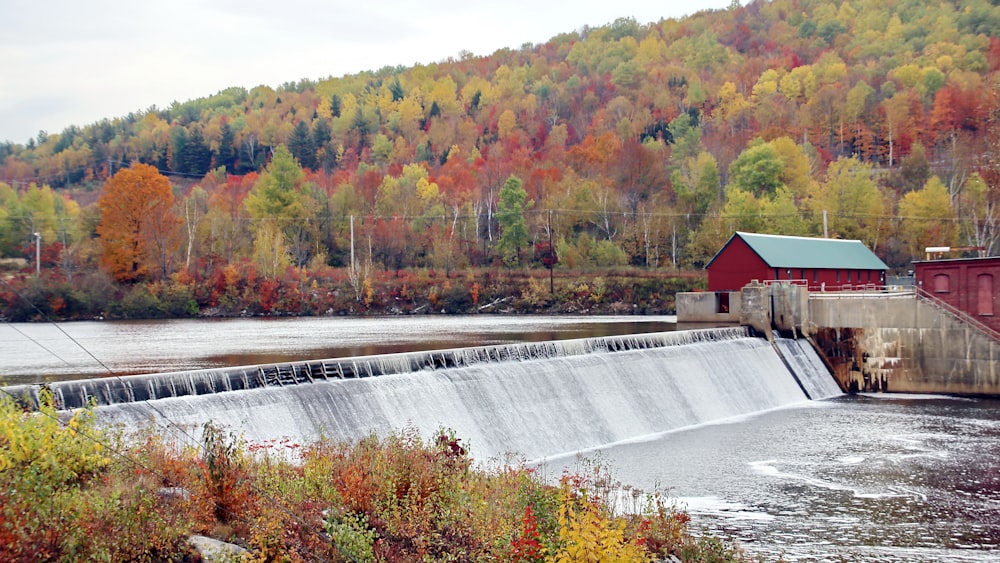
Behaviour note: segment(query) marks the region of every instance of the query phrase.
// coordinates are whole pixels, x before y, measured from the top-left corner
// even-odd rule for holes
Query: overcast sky
[[[176,0],[167,3],[138,0],[12,0],[5,5],[0,40],[0,141],[26,142],[43,130],[54,135],[70,125],[86,126],[103,118],[114,118],[155,105],[164,109],[174,102],[209,96],[231,86],[279,85],[305,78],[314,80],[396,65],[430,64],[467,51],[481,57],[504,47],[517,48],[525,43],[542,43],[561,33],[608,24],[620,17],[633,17],[641,23],[677,18],[702,10],[726,8],[731,0],[644,0],[627,2],[580,0],[508,0],[504,2],[464,2],[385,0],[334,1],[308,0]]]

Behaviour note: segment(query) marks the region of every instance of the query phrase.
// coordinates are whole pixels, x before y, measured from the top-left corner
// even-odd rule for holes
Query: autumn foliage
[[[7,396],[0,401],[0,559],[7,561],[193,561],[187,539],[195,533],[234,543],[247,551],[241,561],[413,562],[451,560],[476,561],[643,561],[674,555],[690,561],[747,561],[739,549],[693,539],[687,528],[687,517],[657,495],[630,491],[635,503],[627,513],[614,512],[611,502],[621,487],[604,468],[564,476],[560,485],[546,484],[529,468],[513,464],[477,466],[461,440],[444,429],[428,440],[407,428],[385,437],[372,436],[355,442],[298,444],[285,439],[247,444],[228,429],[210,424],[202,428],[200,441],[186,431],[167,436],[151,429],[134,429],[123,435],[118,430],[98,427],[87,409],[66,418],[43,399],[41,411],[25,412]]]
[[[699,272],[734,231],[861,239],[898,274],[906,271],[923,246],[982,247],[995,254],[1000,237],[1000,101],[995,88],[1000,71],[1000,7],[986,0],[953,3],[754,0],[676,20],[642,22],[626,17],[496,53],[283,84],[279,87],[231,88],[206,97],[43,134],[25,144],[0,143],[0,257],[32,261],[33,232],[42,235],[45,272],[64,281],[102,268],[121,282],[160,282],[182,273],[197,284],[229,268],[252,268],[273,284],[294,286],[284,300],[308,303],[306,287],[328,268],[340,269],[357,304],[377,304],[380,279],[407,271],[458,272],[547,268],[584,274],[550,293],[568,292],[598,270],[630,267],[651,272]],[[140,188],[121,190],[118,175],[143,164],[168,177],[176,201],[135,197]],[[126,222],[138,216],[165,222],[140,228]],[[158,208],[136,215],[138,199]],[[272,287],[267,301],[282,301],[282,291]],[[319,292],[343,291],[320,283]]]
[[[121,170],[109,179],[98,202],[101,218],[96,228],[103,250],[100,264],[119,281],[137,281],[148,277],[159,278],[166,277],[169,260],[179,241],[177,237],[180,221],[173,213],[174,199],[170,181],[150,165],[136,164],[129,168]]]

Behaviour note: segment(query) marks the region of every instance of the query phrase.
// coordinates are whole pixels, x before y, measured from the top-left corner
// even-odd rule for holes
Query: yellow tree
[[[764,219],[764,227],[761,232],[773,234],[796,236],[805,236],[809,234],[808,224],[802,217],[798,208],[795,203],[792,191],[787,186],[779,186],[772,198],[766,199],[760,202],[761,214]]]
[[[121,170],[108,180],[98,202],[101,218],[96,230],[103,250],[101,265],[119,281],[134,281],[145,278],[155,271],[161,277],[167,277],[169,258],[179,243],[180,220],[173,212],[174,196],[168,179],[150,165],[136,164],[130,168]]]
[[[769,142],[774,148],[782,164],[782,168],[778,178],[791,190],[796,202],[804,198],[807,194],[812,182],[812,172],[813,164],[804,147],[796,144],[791,138],[782,136]]]
[[[955,240],[957,231],[955,218],[947,188],[938,177],[932,176],[922,189],[906,194],[899,203],[899,214],[902,220],[900,228],[900,236],[909,252],[916,257],[921,256],[925,248],[931,246],[950,246]]]
[[[814,185],[806,203],[818,223],[826,213],[826,230],[829,236],[836,238],[858,239],[862,240],[871,247],[876,247],[881,230],[884,205],[878,186],[875,181],[872,165],[861,162],[854,158],[843,158],[830,164],[825,181]]]

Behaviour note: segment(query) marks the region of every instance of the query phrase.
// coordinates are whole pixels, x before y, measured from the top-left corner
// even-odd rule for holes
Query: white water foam
[[[535,360],[510,360],[412,373],[164,399],[98,407],[99,419],[132,427],[164,416],[171,423],[196,427],[210,420],[233,429],[254,443],[286,438],[305,443],[322,437],[351,440],[410,427],[427,436],[442,428],[452,429],[480,460],[500,458],[512,453],[532,460],[609,444],[689,426],[749,414],[807,400],[771,345],[759,338],[731,337],[714,342],[676,335],[678,345],[613,353],[599,351]]]
[[[678,506],[685,509],[690,514],[714,516],[719,516],[734,520],[767,521],[773,520],[775,517],[769,513],[754,509],[742,503],[727,501],[715,496],[700,496],[698,497],[679,497],[675,499]]]
[[[830,373],[827,367],[808,341],[804,339],[795,339],[779,338],[774,341],[782,356],[794,372],[809,397],[814,400],[827,399],[844,394]]]

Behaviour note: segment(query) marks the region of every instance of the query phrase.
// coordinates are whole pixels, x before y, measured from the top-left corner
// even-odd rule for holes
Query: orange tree
[[[108,180],[98,202],[101,216],[97,229],[103,251],[101,265],[119,281],[134,281],[151,276],[150,272],[157,272],[161,278],[167,276],[168,258],[177,245],[180,221],[173,211],[174,198],[169,180],[152,166],[141,164],[136,164],[129,168],[121,170]]]

